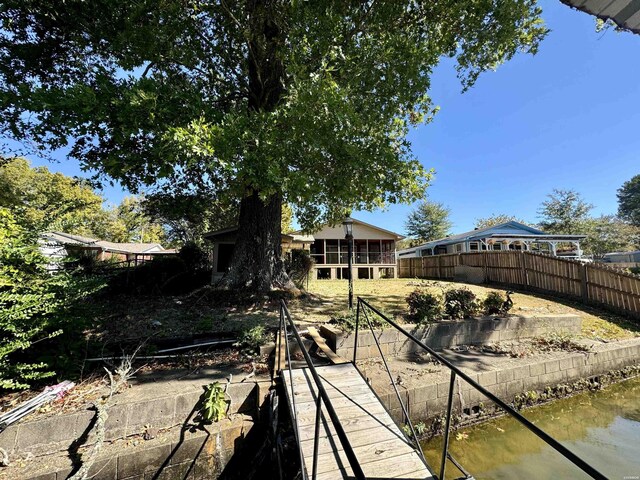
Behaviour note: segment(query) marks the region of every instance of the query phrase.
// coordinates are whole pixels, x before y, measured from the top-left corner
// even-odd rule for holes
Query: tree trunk
[[[233,288],[242,288],[262,292],[277,288],[293,289],[295,287],[285,272],[281,249],[281,223],[282,197],[278,194],[273,195],[263,202],[256,191],[241,200],[238,235],[229,272],[225,278],[224,285]]]
[[[262,201],[257,190],[251,185],[247,185],[249,194],[242,199],[240,207],[239,229],[229,272],[224,282],[227,287],[250,289],[256,291],[267,291],[273,288],[296,289],[286,273],[281,256],[281,228],[282,194],[276,193]],[[285,92],[283,84],[284,66],[278,50],[283,47],[285,34],[276,21],[281,3],[277,0],[248,0],[247,5],[247,14],[251,35],[248,45],[248,81],[249,93],[248,108],[250,112],[275,111]]]

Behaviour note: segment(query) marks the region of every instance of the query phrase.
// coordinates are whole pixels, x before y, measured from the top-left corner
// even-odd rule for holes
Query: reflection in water
[[[597,393],[584,393],[546,405],[523,411],[525,417],[554,437],[611,479],[638,478],[640,474],[640,377],[617,384]],[[478,426],[453,432],[450,439],[450,452],[476,479],[580,479],[589,477],[515,420],[508,418],[501,418]],[[422,444],[430,465],[439,466],[443,439],[439,437]],[[450,462],[447,467],[447,478],[456,478],[460,476],[459,472]]]

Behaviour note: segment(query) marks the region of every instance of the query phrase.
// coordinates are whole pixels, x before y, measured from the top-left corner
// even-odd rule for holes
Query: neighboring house
[[[396,252],[396,242],[404,237],[396,233],[353,219],[353,278],[370,279],[384,277],[397,278]],[[292,249],[303,249],[309,251],[315,263],[312,278],[325,279],[339,279],[348,278],[347,253],[348,246],[342,225],[333,227],[326,226],[311,235],[300,231],[282,235],[282,244],[283,254]],[[207,233],[203,237],[214,244],[214,275],[220,276],[228,270],[237,236],[238,226]]]
[[[396,253],[399,259],[454,253],[509,250],[520,250],[544,252],[555,256],[559,254],[558,245],[572,245],[574,256],[581,257],[580,241],[585,239],[587,235],[558,235],[548,234],[538,229],[513,221],[485,228],[478,229],[428,242],[411,248],[400,250]]]
[[[121,243],[105,241],[93,238],[59,232],[46,232],[41,235],[40,242],[40,248],[43,254],[50,258],[59,260],[73,254],[86,254],[95,255],[97,260],[102,261],[113,259],[120,261],[132,261],[137,264],[149,260],[158,255],[171,255],[176,253],[174,249],[164,249],[159,243]]]
[[[640,266],[640,249],[639,251],[621,252],[614,252],[605,254],[602,259],[602,262],[609,263],[613,264],[613,266],[629,267],[636,267]]]
[[[213,247],[213,278],[219,278],[229,270],[238,234],[239,227],[235,226],[215,231],[208,232],[203,235],[204,239],[212,243]],[[281,234],[282,253],[284,254],[292,249],[309,249],[309,245],[314,239],[303,235]]]

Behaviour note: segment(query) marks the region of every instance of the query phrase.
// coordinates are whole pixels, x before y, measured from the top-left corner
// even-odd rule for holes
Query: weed
[[[217,381],[210,384],[205,387],[204,400],[200,412],[202,420],[209,423],[220,421],[225,416],[227,408],[227,402],[225,398],[225,394],[223,389]]]
[[[255,354],[261,346],[269,341],[269,337],[263,325],[256,325],[256,326],[243,330],[239,337],[239,341],[235,344],[243,349],[242,350],[249,354]]]

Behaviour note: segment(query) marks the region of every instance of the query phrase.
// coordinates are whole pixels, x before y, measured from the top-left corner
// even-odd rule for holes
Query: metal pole
[[[314,445],[313,457],[312,470],[312,480],[316,480],[317,474],[317,465],[319,445],[319,437],[321,417],[321,406],[322,396],[318,395],[316,403],[316,417],[315,422]]]
[[[354,366],[356,364],[357,354],[358,332],[359,332],[359,320],[360,316],[361,306],[360,298],[359,297],[357,302],[356,321],[355,327],[354,342],[353,362]]]
[[[451,370],[450,385],[448,396],[448,401],[446,417],[446,422],[444,434],[443,445],[443,452],[442,456],[439,480],[445,480],[445,474],[446,462],[448,454],[448,448],[450,428],[450,424],[453,400],[453,393],[456,377],[456,373]]]
[[[353,274],[352,270],[353,258],[353,235],[347,235],[346,237],[348,245],[348,271],[349,293],[349,310],[351,311],[353,308]]]

